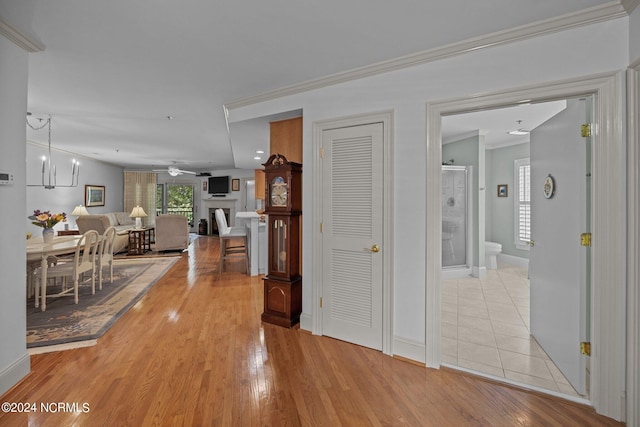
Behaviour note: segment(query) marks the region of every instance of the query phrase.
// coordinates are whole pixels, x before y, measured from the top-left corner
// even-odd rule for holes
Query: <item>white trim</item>
[[[313,327],[312,320],[313,320],[311,315],[304,313],[302,313],[300,317],[300,329],[306,331],[311,332]]]
[[[597,412],[618,420],[622,419],[624,364],[624,291],[625,285],[623,252],[625,239],[624,209],[611,209],[611,206],[625,206],[624,166],[622,126],[622,73],[608,73],[536,85],[464,98],[427,103],[427,189],[426,200],[440,200],[441,116],[501,106],[514,105],[523,100],[540,100],[559,99],[594,94],[594,117],[595,129],[593,147],[593,230],[591,336],[592,349],[591,366],[591,398]],[[441,212],[439,204],[428,203],[426,211],[427,221],[426,253],[431,254],[426,260],[426,330],[427,366],[438,367],[441,363],[440,263],[441,245]]]
[[[230,110],[275,99],[305,92],[325,87],[406,68],[466,53],[561,31],[627,16],[627,12],[618,0],[610,2],[582,10],[510,29],[500,31],[412,54],[384,61],[296,84],[252,96],[229,101],[224,104],[224,108]]]
[[[463,267],[461,268],[443,268],[441,275],[441,280],[448,280],[466,278],[473,275],[473,271],[472,267]]]
[[[640,125],[638,121],[638,115],[640,111],[640,59],[627,72],[627,207],[628,211],[627,220],[627,236],[629,236],[627,243],[627,362],[626,421],[629,426],[640,425],[640,370],[638,363],[640,355],[640,268],[638,261],[640,254],[640,196],[640,174],[638,170],[640,166]]]
[[[534,385],[523,383],[506,378],[476,371],[456,365],[452,365],[447,363],[443,363],[442,366],[455,370],[467,373],[472,375],[489,379],[493,381],[509,384],[523,389],[545,394],[549,395],[573,402],[583,405],[591,406],[589,401],[583,398],[539,387]]]
[[[424,363],[425,348],[425,344],[417,341],[406,338],[396,336],[393,340],[393,344],[394,354],[395,355],[418,362]]]
[[[526,258],[519,257],[511,255],[500,253],[502,254],[498,254],[498,260],[499,264],[506,264],[522,268],[528,269],[529,265],[529,260]]]
[[[394,291],[392,270],[394,249],[393,240],[393,158],[393,111],[383,111],[383,112],[350,116],[313,122],[313,162],[312,231],[312,267],[313,265],[311,324],[313,334],[322,335],[322,314],[319,308],[319,303],[322,292],[323,275],[322,266],[322,240],[320,230],[320,225],[322,221],[322,160],[320,154],[320,149],[322,145],[322,133],[326,130],[377,123],[383,123],[384,153],[383,167],[384,171],[383,198],[383,240],[382,245],[383,249],[383,337],[382,350],[384,354],[393,354],[393,299]]]
[[[2,395],[19,382],[30,372],[30,358],[29,354],[25,349],[25,353],[13,363],[0,372],[0,395]]]
[[[630,14],[634,11],[636,7],[640,5],[640,0],[621,0],[621,3],[624,8],[628,14]]]
[[[2,35],[24,50],[31,53],[44,51],[45,47],[40,43],[31,39],[14,28],[7,23],[0,17],[0,35]]]
[[[472,276],[481,279],[485,279],[487,276],[487,267],[485,266],[473,266],[472,269]]]

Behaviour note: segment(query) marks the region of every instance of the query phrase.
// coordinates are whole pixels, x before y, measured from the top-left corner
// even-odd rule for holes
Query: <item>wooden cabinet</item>
[[[264,200],[265,196],[265,178],[264,171],[259,169],[255,169],[254,174],[255,186],[254,184],[255,192],[255,198],[257,199]]]
[[[285,156],[288,161],[302,164],[302,116],[297,118],[287,119],[278,121],[270,122],[270,154],[280,154]]]

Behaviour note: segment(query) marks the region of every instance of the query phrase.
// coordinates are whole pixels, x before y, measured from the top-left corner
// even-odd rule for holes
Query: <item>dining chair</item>
[[[83,234],[76,245],[74,256],[69,262],[63,263],[58,262],[58,264],[47,269],[47,279],[61,277],[65,279],[72,276],[74,283],[73,288],[66,288],[66,283],[64,280],[61,292],[49,296],[56,297],[66,295],[73,290],[75,303],[78,304],[78,293],[80,277],[87,272],[91,271],[91,279],[92,293],[95,294],[95,258],[98,246],[99,236],[96,230],[91,230]],[[36,296],[36,301],[39,301],[40,295],[40,286],[35,286]],[[39,268],[37,275],[40,276],[42,273]],[[46,299],[46,285],[43,291]]]
[[[27,261],[27,298],[30,298],[35,295],[35,288],[37,284],[36,276],[37,270],[41,265],[41,260],[34,260],[32,261]],[[57,264],[58,260],[57,256],[51,255],[47,257],[47,264],[49,268]]]
[[[220,243],[220,259],[219,274],[222,274],[224,267],[224,261],[228,259],[237,258],[244,258],[247,274],[249,274],[249,258],[247,232],[245,227],[229,227],[227,223],[226,218],[222,209],[215,209],[215,217],[218,228]],[[241,244],[235,244],[229,245],[230,242],[239,240],[243,243]]]
[[[102,290],[103,274],[103,268],[107,266],[109,267],[110,278],[109,283],[113,283],[113,255],[114,241],[116,234],[116,230],[114,226],[109,226],[101,237],[98,246],[96,258],[98,273],[98,286],[99,290]]]

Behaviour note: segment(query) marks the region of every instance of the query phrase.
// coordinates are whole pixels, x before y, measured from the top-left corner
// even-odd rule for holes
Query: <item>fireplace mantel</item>
[[[202,200],[202,212],[208,212],[208,218],[212,218],[212,211],[219,208],[222,209],[228,209],[230,214],[229,217],[229,226],[235,226],[236,208],[236,203],[238,199],[222,198],[207,198]]]

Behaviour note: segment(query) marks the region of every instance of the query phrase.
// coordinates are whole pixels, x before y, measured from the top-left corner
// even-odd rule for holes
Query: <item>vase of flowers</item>
[[[45,211],[35,210],[32,216],[29,216],[28,219],[32,220],[32,224],[43,228],[43,239],[44,243],[50,243],[53,241],[54,233],[53,227],[60,222],[66,222],[66,213],[53,213],[53,214],[49,211]]]

